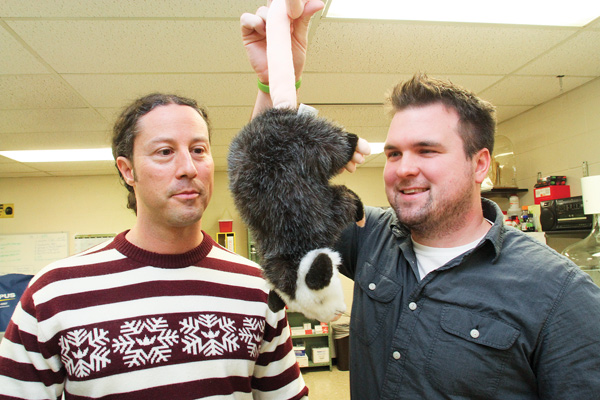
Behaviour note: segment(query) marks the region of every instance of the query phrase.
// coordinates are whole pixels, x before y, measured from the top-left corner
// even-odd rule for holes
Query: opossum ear
[[[279,311],[285,307],[285,303],[284,302],[281,298],[275,291],[271,290],[269,293],[268,298],[268,305],[271,311],[275,312]]]
[[[309,270],[306,275],[305,280],[308,288],[312,290],[320,290],[329,285],[330,282],[333,275],[333,267],[331,258],[327,254],[321,253],[314,260]]]

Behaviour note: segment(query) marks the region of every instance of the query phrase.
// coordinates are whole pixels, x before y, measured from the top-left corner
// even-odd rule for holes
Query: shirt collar
[[[505,233],[503,213],[496,203],[486,198],[481,198],[483,214],[484,217],[493,222],[492,226],[486,235],[484,240],[488,241],[492,244],[495,254],[492,262],[496,262],[500,254]]]

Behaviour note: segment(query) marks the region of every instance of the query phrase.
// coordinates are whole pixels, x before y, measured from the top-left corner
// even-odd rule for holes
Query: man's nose
[[[417,161],[413,156],[406,154],[397,162],[396,169],[396,174],[400,177],[416,176],[419,172],[419,169]]]
[[[180,179],[186,177],[191,179],[197,176],[197,169],[192,156],[189,152],[180,152],[177,159],[177,175]]]

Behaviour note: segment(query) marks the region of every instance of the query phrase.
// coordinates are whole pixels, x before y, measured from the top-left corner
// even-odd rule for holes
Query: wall
[[[600,175],[600,78],[599,78],[499,125],[497,134],[507,136],[513,143],[516,159],[518,187],[530,189],[528,193],[522,196],[522,204],[534,204],[533,189],[539,171],[543,176],[554,175],[567,175],[567,182],[571,187],[571,196],[581,195],[582,162],[588,161],[590,175]]]
[[[555,175],[567,175],[567,182],[570,186],[572,196],[581,196],[582,163],[587,160],[590,175],[600,175],[600,78],[599,78],[499,125],[497,134],[506,136],[512,141],[515,152],[518,186],[529,190],[527,194],[521,196],[521,205],[534,204],[533,188],[537,178],[537,171],[541,172],[542,176]],[[546,235],[548,245],[559,252],[569,245],[578,241],[585,237],[586,233],[551,233]],[[501,207],[508,206],[507,200],[498,203]]]
[[[1,195],[0,202],[15,203],[15,218],[0,219],[0,234],[59,232],[68,232],[70,239],[70,252],[74,252],[73,236],[77,234],[104,233],[118,233],[131,227],[135,221],[135,214],[126,208],[127,191],[120,183],[116,175],[36,178],[0,178]],[[202,226],[213,238],[218,230],[218,221],[228,209],[234,217],[233,201],[228,194],[226,173],[215,173],[215,188],[211,202],[203,218]],[[247,236],[244,232],[245,227],[239,222],[239,218],[234,218],[234,231],[239,233],[244,245]],[[243,246],[241,253],[247,252]]]

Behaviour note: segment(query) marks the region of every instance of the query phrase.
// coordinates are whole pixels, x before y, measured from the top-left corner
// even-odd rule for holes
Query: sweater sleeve
[[[30,291],[29,288],[23,295],[8,325],[5,335],[0,344],[0,399],[59,399],[63,391],[65,376],[59,354],[50,354],[47,350],[43,339],[38,336],[39,329],[32,303]]]
[[[254,371],[252,382],[252,390],[254,399],[269,400],[291,399],[296,400],[304,398],[308,395],[308,390],[303,379],[293,351],[292,340],[285,310],[273,313],[269,310],[266,321],[265,332]]]

